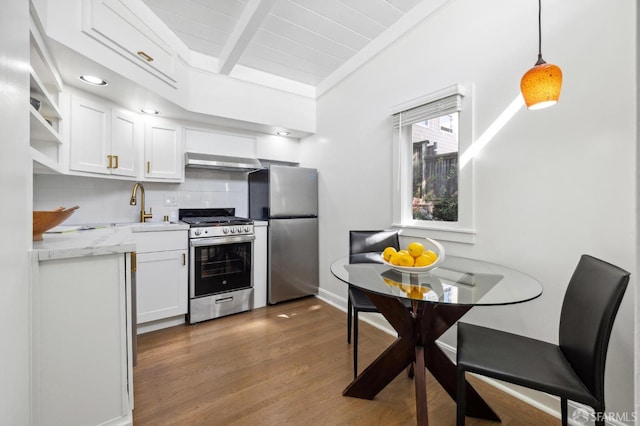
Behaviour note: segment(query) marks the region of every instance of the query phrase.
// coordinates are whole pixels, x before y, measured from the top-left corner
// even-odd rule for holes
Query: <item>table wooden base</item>
[[[372,399],[406,367],[415,361],[416,416],[418,425],[428,425],[426,374],[426,367],[455,402],[456,398],[456,367],[436,344],[436,340],[472,307],[466,306],[414,302],[413,311],[409,311],[399,299],[366,292],[372,302],[398,333],[398,338],[351,383],[343,391],[344,396]],[[467,397],[466,412],[468,416],[500,421],[498,417],[468,382],[466,386]]]

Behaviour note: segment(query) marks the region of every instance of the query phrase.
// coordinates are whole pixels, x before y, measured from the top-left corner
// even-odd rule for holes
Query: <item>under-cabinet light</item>
[[[141,110],[140,111],[146,114],[155,115],[159,114],[159,111],[149,108],[141,108]]]

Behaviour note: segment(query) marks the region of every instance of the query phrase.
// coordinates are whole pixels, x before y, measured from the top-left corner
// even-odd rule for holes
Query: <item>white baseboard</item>
[[[183,324],[186,322],[185,315],[180,315],[174,317],[138,324],[136,330],[138,335],[174,326]]]

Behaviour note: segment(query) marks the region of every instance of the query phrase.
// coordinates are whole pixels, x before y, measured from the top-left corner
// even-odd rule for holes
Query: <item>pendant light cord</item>
[[[541,47],[542,45],[541,34],[541,0],[538,0],[539,4],[538,22],[539,36],[539,50],[538,59],[535,65],[539,65],[547,63],[542,59]]]

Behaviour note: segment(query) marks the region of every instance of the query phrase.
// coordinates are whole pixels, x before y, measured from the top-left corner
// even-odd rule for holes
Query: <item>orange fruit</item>
[[[407,246],[409,254],[415,258],[419,257],[424,251],[424,245],[418,242],[412,242]]]
[[[383,258],[384,260],[389,261],[391,257],[394,253],[397,253],[396,249],[393,247],[386,247],[383,252]]]
[[[402,255],[402,253],[396,252],[391,255],[388,261],[390,263],[393,265],[399,265],[399,259]]]
[[[399,258],[398,260],[399,262],[399,266],[409,267],[413,267],[415,262],[413,256],[412,256],[408,253],[402,253]]]
[[[427,250],[423,253],[426,255],[432,258],[434,262],[438,259],[438,254],[431,250]]]
[[[418,267],[423,267],[428,266],[434,263],[436,259],[426,254],[421,255],[415,259],[415,266]]]

